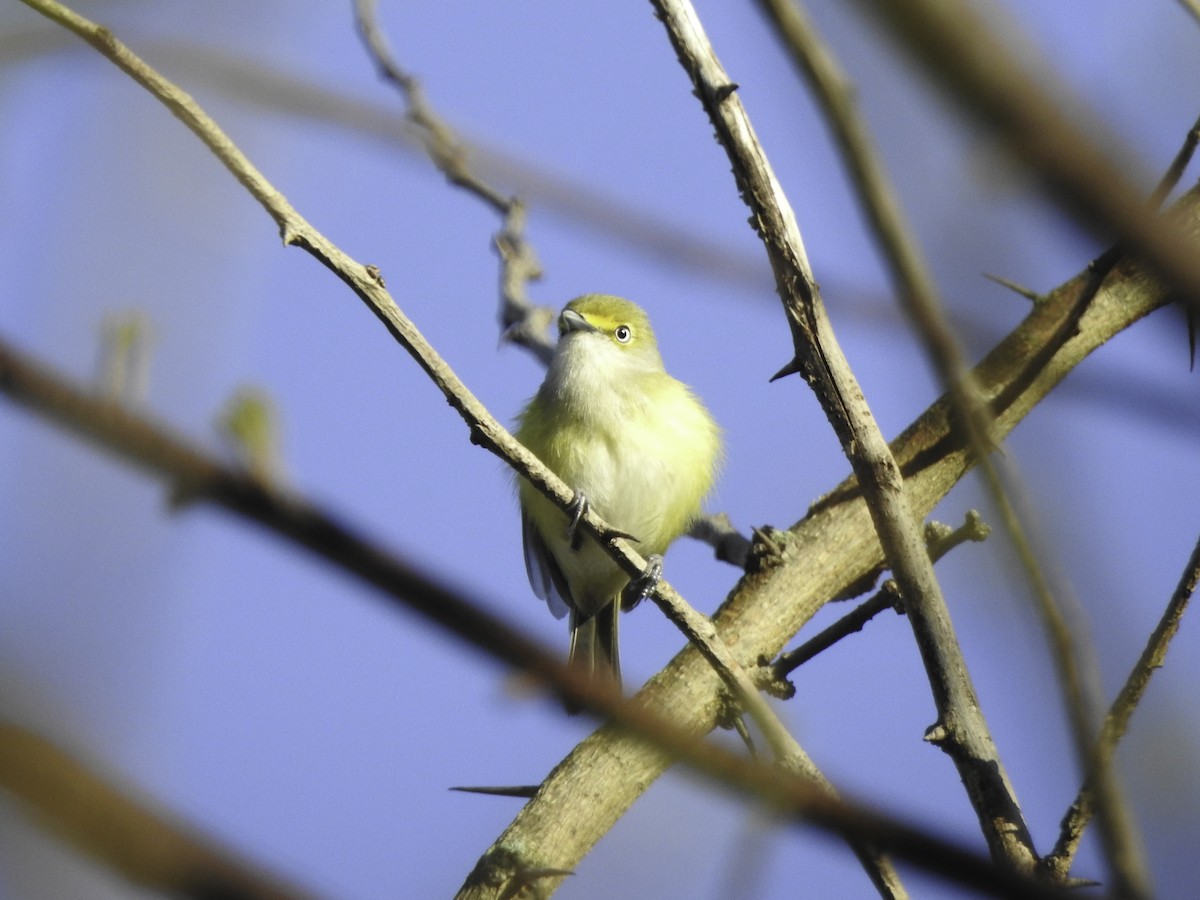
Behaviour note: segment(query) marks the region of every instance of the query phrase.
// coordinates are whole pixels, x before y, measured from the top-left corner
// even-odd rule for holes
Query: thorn
[[[801,370],[798,360],[793,358],[769,379],[769,384],[793,374],[798,374]]]
[[[737,713],[732,718],[732,726],[743,742],[752,757],[757,757],[758,753],[751,734],[745,721],[744,715]]]
[[[451,791],[469,793],[491,796],[502,796],[522,798],[531,798],[539,791],[540,785],[519,785],[517,786],[453,786],[448,789]]]
[[[729,97],[741,87],[736,83],[730,82],[713,89],[713,94],[718,103],[725,101]]]
[[[1012,291],[1036,304],[1043,301],[1044,296],[1033,290],[1001,276],[991,274],[984,272],[983,277],[995,283]]]

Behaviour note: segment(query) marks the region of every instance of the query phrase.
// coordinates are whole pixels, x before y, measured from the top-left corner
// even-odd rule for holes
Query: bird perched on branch
[[[543,384],[520,416],[516,437],[576,492],[573,515],[563,512],[524,479],[519,486],[526,568],[532,588],[557,617],[570,616],[570,661],[595,676],[619,683],[618,612],[636,605],[661,574],[661,553],[690,526],[714,480],[721,453],[720,430],[691,389],[666,373],[648,317],[637,305],[618,297],[591,293],[570,301],[559,317],[560,337]],[[648,564],[646,573],[631,587],[629,578],[592,538],[577,527],[582,511],[590,505],[611,527],[632,537]]]

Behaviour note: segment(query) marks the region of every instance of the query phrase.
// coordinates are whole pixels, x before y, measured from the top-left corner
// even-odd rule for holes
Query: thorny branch
[[[792,331],[795,348],[794,371],[802,372],[816,393],[863,488],[875,529],[899,588],[929,676],[939,716],[936,741],[953,759],[995,859],[1017,871],[1032,872],[1036,859],[1031,838],[989,732],[954,633],[949,614],[897,466],[834,335],[810,267],[793,211],[758,141],[732,81],[719,62],[692,5],[686,0],[654,0],[653,4],[731,163],[740,192],[752,212],[751,221],[765,244]]]

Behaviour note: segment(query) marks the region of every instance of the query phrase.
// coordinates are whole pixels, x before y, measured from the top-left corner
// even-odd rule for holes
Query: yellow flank
[[[560,340],[543,384],[520,417],[517,437],[615,528],[636,536],[641,555],[660,554],[690,526],[713,482],[721,454],[720,430],[690,388],[666,374],[648,318],[639,307],[618,297],[587,294],[568,303],[560,318]],[[577,549],[571,549],[567,535],[568,517],[522,480],[518,490],[526,531],[526,560],[532,587],[556,612],[571,611],[573,627],[583,623],[619,596],[628,579],[595,543],[585,538]],[[611,637],[615,667],[615,621]]]

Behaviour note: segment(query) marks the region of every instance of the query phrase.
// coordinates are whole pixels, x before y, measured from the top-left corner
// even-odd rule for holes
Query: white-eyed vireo
[[[576,504],[586,502],[614,528],[637,539],[637,550],[651,561],[647,577],[656,579],[661,566],[660,554],[690,526],[714,480],[721,452],[720,430],[691,389],[666,373],[648,317],[636,304],[614,296],[589,294],[570,301],[559,317],[560,338],[543,384],[520,416],[516,437],[576,492]],[[570,613],[570,659],[593,675],[619,681],[618,612],[637,603],[627,577],[591,538],[576,532],[568,516],[522,479],[519,486],[526,568],[532,588],[558,618]]]

